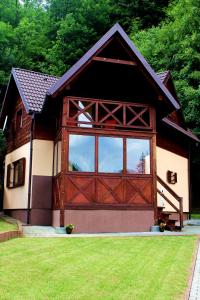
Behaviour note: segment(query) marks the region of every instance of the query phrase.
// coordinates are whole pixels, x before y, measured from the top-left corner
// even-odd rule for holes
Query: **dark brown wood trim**
[[[135,211],[142,210],[152,210],[155,208],[151,205],[147,206],[148,205],[143,206],[139,205],[138,206],[134,205],[106,205],[97,204],[85,205],[71,205],[67,204],[69,205],[65,205],[65,209],[68,210],[137,210]]]
[[[100,57],[96,56],[92,58],[93,61],[104,62],[118,64],[120,64],[132,66],[137,66],[137,63],[134,61],[129,61],[125,60],[117,59],[102,57]]]

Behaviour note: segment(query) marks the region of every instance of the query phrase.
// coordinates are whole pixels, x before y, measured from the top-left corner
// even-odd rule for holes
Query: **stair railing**
[[[162,192],[157,188],[157,192],[165,201],[169,203],[170,206],[174,208],[175,211],[179,214],[180,226],[182,229],[183,227],[183,198],[177,195],[162,179],[157,175],[157,181],[169,192],[178,203],[178,207]]]

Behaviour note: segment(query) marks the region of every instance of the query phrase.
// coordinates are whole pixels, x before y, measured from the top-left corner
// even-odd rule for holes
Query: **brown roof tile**
[[[58,79],[58,77],[53,76],[28,70],[21,69],[17,68],[13,68],[12,72],[21,96],[27,111],[40,112],[42,111],[43,105],[45,101],[47,91]]]

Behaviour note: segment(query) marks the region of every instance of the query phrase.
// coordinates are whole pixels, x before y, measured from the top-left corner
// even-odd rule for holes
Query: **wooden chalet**
[[[0,121],[7,134],[7,153],[5,158],[4,209],[6,213],[28,224],[62,226],[72,223],[76,225],[76,232],[107,232],[148,231],[162,213],[171,218],[179,220],[181,227],[189,212],[189,148],[191,143],[200,141],[186,127],[170,72],[168,71],[156,74],[128,37],[117,23],[70,69],[60,78],[27,70],[13,68],[2,108]]]

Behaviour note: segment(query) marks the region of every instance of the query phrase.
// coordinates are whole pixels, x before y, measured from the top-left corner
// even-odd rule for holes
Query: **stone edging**
[[[14,230],[16,231],[12,231],[4,232],[0,233],[0,242],[3,242],[10,239],[20,237],[22,236],[22,233],[18,230]]]
[[[23,233],[22,232],[22,224],[19,222],[17,222],[17,224],[18,230],[9,231],[0,233],[0,242],[3,242],[8,240],[14,238],[22,237]]]
[[[190,273],[188,282],[188,286],[184,294],[183,299],[184,300],[188,300],[190,297],[190,295],[192,287],[193,280],[195,269],[197,258],[198,252],[200,245],[200,238],[199,236],[196,244],[196,247],[195,251],[193,255],[191,268],[190,269]]]

